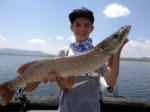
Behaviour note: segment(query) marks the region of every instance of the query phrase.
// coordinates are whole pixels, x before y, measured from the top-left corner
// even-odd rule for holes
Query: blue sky
[[[90,9],[94,12],[95,20],[94,25],[95,29],[90,36],[93,40],[94,44],[98,43],[111,34],[119,29],[122,25],[131,25],[132,27],[131,31],[128,37],[130,41],[124,48],[121,55],[123,57],[150,57],[150,10],[149,3],[150,5],[150,0],[0,0],[0,48],[10,48],[32,50],[38,50],[46,52],[52,54],[57,54],[61,48],[66,47],[73,39],[73,34],[70,29],[70,22],[68,18],[68,14],[74,9],[82,7],[86,7]]]

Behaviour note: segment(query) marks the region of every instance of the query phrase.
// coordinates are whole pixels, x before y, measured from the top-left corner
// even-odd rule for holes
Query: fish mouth
[[[130,25],[126,25],[122,27],[121,27],[118,32],[121,32],[119,33],[124,32],[129,32],[131,28],[131,26]]]
[[[127,31],[130,31],[131,27],[130,25],[128,26],[127,27]]]
[[[119,39],[121,43],[124,41],[125,40],[126,40],[129,33],[131,29],[131,26],[130,25],[126,25],[122,27],[121,27],[116,34],[117,34],[117,37],[115,38],[119,37],[121,39]],[[122,42],[121,42],[121,41],[122,41]]]

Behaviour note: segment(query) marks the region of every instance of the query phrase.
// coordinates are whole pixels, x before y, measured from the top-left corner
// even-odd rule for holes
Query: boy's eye
[[[86,23],[85,27],[89,27],[91,25],[87,24]]]
[[[76,27],[79,27],[81,25],[79,24],[75,24]]]

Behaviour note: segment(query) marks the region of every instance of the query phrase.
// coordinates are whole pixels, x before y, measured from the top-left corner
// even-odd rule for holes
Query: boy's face
[[[90,20],[86,18],[82,17],[78,17],[80,18],[76,18],[74,22],[73,21],[73,25],[72,23],[70,27],[72,31],[73,32],[74,32],[76,42],[81,42],[87,40],[90,34],[93,30],[94,29],[93,25],[92,25]]]

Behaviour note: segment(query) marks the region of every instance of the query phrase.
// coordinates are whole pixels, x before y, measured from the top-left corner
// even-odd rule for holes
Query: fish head
[[[114,41],[117,41],[118,44],[122,45],[125,40],[126,40],[131,28],[131,26],[126,26],[128,25],[122,27],[115,33],[113,39],[114,37]]]
[[[102,52],[105,54],[111,54],[109,55],[116,53],[121,46],[125,40],[126,40],[131,28],[131,26],[126,26],[128,25],[121,27],[118,31],[114,33],[110,36],[108,37],[100,43],[100,49],[104,51]]]

